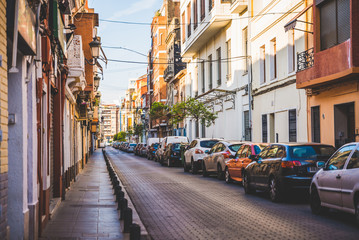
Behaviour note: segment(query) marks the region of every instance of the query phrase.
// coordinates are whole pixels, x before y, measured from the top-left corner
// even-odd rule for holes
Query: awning
[[[297,19],[302,16],[307,10],[313,6],[313,4],[311,4],[309,5],[300,12],[293,18],[284,26],[285,30],[285,32],[289,31],[290,30],[295,29],[297,21],[298,22],[304,22]],[[311,24],[313,23],[305,22],[303,23]],[[297,29],[296,30],[304,31],[305,30]],[[306,30],[305,32],[307,32]]]
[[[212,105],[212,106],[216,105],[220,105],[221,107],[221,112],[223,109],[223,101],[232,103],[232,105],[229,109],[234,109],[235,107],[235,99],[236,91],[225,90],[221,89],[212,89],[196,97],[195,99],[202,103],[206,105]]]

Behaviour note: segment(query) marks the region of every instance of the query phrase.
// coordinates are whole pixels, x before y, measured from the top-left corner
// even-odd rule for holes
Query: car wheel
[[[203,161],[202,168],[202,173],[203,177],[207,177],[209,175],[206,169],[205,163]]]
[[[222,168],[220,164],[218,164],[217,169],[217,179],[219,180],[223,180],[224,178],[224,171],[223,173]]]
[[[196,165],[193,159],[192,158],[191,165],[191,170],[192,174],[197,174],[198,172],[197,166]]]
[[[242,184],[244,188],[244,190],[246,194],[250,194],[255,193],[255,189],[254,189],[250,186],[250,182],[249,177],[247,174],[244,174],[242,182]]]
[[[325,213],[326,210],[327,212],[327,208],[322,206],[321,207],[321,202],[319,194],[316,188],[314,186],[313,188],[310,195],[310,206],[312,213],[317,215]]]
[[[228,169],[226,166],[225,173],[225,182],[228,183],[228,184],[233,182],[232,177],[231,179],[230,174]]]
[[[269,192],[270,198],[272,202],[277,202],[281,200],[280,186],[279,187],[278,180],[274,177],[272,177],[269,182]]]

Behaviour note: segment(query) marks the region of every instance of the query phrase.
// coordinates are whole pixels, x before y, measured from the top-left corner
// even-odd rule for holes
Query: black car
[[[160,143],[154,143],[150,146],[148,146],[147,153],[147,158],[148,160],[155,159],[155,152],[157,151],[159,144]]]
[[[181,154],[181,143],[171,143],[167,145],[165,150],[164,152],[164,156],[163,158],[164,162],[161,162],[161,165],[163,165],[166,163],[168,167],[176,166],[180,166],[182,165]]]
[[[316,166],[316,161],[326,161],[335,152],[335,148],[330,145],[311,143],[300,144],[298,143],[291,143],[287,144],[271,144],[264,148],[260,154],[255,158],[253,162],[248,165],[244,171],[243,180],[243,186],[246,193],[254,192],[256,189],[268,191],[271,199],[274,202],[282,200],[283,196],[291,190],[306,189],[304,190],[309,191],[309,187],[313,176],[318,170]]]

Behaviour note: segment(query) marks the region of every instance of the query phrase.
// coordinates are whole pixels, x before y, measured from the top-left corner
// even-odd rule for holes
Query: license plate
[[[318,170],[318,168],[316,167],[308,167],[308,172],[317,172]]]

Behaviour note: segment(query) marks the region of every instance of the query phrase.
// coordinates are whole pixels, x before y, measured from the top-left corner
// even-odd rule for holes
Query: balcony
[[[345,42],[325,50],[317,52],[314,52],[313,49],[309,49],[305,52],[299,53],[297,57],[298,63],[297,67],[296,80],[297,88],[311,88],[320,86],[326,84],[330,82],[339,81],[350,78],[358,76],[359,72],[358,68],[353,60],[351,43],[350,39]]]
[[[75,94],[80,91],[83,91],[86,86],[85,71],[85,59],[84,57],[82,39],[80,35],[75,35],[72,41],[67,50],[68,58],[67,62],[69,69],[68,79],[66,84],[71,90],[72,94],[76,95]]]
[[[248,0],[231,0],[231,5],[230,9],[231,13],[233,13],[237,14],[242,13],[246,8],[247,10],[248,4]]]
[[[229,0],[228,3],[222,3],[222,0],[214,0],[214,5],[210,6],[210,11],[206,15],[203,20],[199,23],[197,29],[193,30],[191,25],[187,26],[187,37],[182,46],[181,45],[182,51],[181,53],[183,57],[191,57],[208,42],[208,39],[210,39],[217,33],[227,25],[231,22],[231,14],[230,9],[231,5]],[[202,19],[202,16],[198,16]]]
[[[172,78],[174,77],[174,65],[173,63],[169,63],[169,64],[165,70],[164,73],[164,80],[167,82]]]

